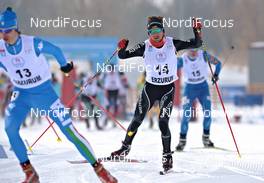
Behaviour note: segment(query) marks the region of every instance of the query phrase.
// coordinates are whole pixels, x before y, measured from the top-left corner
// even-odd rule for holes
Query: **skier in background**
[[[119,72],[115,70],[115,66],[111,64],[109,67],[112,70],[107,70],[104,72],[103,81],[104,79],[104,84],[103,88],[104,88],[107,101],[107,105],[106,107],[107,111],[112,112],[114,117],[116,117],[118,113],[118,97],[120,90],[122,84],[121,83]],[[104,123],[106,127],[108,123],[108,120],[106,116]],[[117,124],[113,123],[113,127],[116,127],[116,125]],[[113,113],[112,111],[113,109]]]
[[[24,183],[39,183],[39,177],[36,171],[31,164],[27,154],[27,149],[20,136],[19,131],[21,124],[24,120],[31,109],[45,110],[51,119],[56,122],[56,123],[64,134],[76,147],[79,151],[92,166],[99,179],[104,183],[116,183],[117,181],[103,166],[96,158],[90,145],[86,139],[80,135],[73,125],[70,117],[65,110],[63,105],[52,87],[51,80],[51,73],[47,61],[43,55],[43,53],[53,55],[60,65],[61,72],[68,73],[73,69],[73,63],[67,63],[63,54],[59,48],[48,42],[36,37],[24,35],[19,32],[17,22],[17,17],[15,12],[11,8],[7,8],[0,16],[0,31],[3,36],[4,41],[0,40],[0,50],[3,50],[0,56],[0,66],[8,75],[14,87],[11,100],[6,110],[5,125],[5,129],[10,143],[15,154],[18,159],[26,177],[25,178]]]
[[[129,42],[126,38],[119,41],[118,46],[120,48],[118,55],[120,59],[125,59],[133,57],[143,57],[146,69],[146,82],[137,103],[133,119],[129,126],[124,140],[120,149],[111,153],[111,158],[122,158],[129,154],[133,139],[137,132],[138,127],[142,124],[143,119],[156,100],[158,100],[160,105],[159,124],[163,148],[162,161],[164,173],[173,168],[173,164],[171,146],[171,135],[169,127],[169,120],[172,109],[175,89],[174,82],[178,79],[177,72],[177,61],[176,52],[180,50],[191,48],[196,48],[202,46],[201,36],[200,38],[201,23],[194,19],[193,22],[193,31],[196,38],[189,41],[183,41],[167,37],[163,25],[163,17],[152,16],[148,18],[147,27],[147,32],[149,37],[146,41],[136,45],[135,47],[129,50],[126,50]]]
[[[103,126],[102,128],[99,123],[99,119],[98,119],[100,115],[98,112],[97,108],[91,100],[90,97],[96,99],[98,91],[99,88],[103,88],[102,87],[99,81],[99,75],[97,75],[94,79],[87,83],[86,87],[85,88],[80,97],[82,102],[83,102],[85,110],[87,111],[87,113],[85,117],[86,126],[89,130],[90,126],[90,122],[89,118],[92,116],[93,117],[95,121],[95,125],[98,131],[99,130],[103,130]],[[90,76],[91,75],[87,75],[82,78],[81,86],[82,86],[89,80]]]
[[[191,49],[186,52],[180,57],[178,57],[178,69],[182,68],[185,81],[185,85],[183,101],[183,115],[181,123],[180,137],[178,145],[176,147],[176,151],[183,151],[186,144],[186,138],[188,130],[188,125],[191,115],[187,115],[187,111],[192,111],[192,106],[195,99],[198,99],[203,109],[204,116],[203,125],[203,131],[202,140],[205,147],[214,147],[214,143],[209,138],[210,134],[211,118],[211,103],[208,82],[207,84],[208,72],[208,65],[207,61],[216,66],[214,74],[212,78],[212,82],[213,84],[218,81],[221,68],[221,62],[215,57],[204,51],[200,49]]]
[[[119,92],[120,106],[121,106],[119,117],[123,119],[126,119],[127,117],[127,109],[126,111],[127,105],[127,96],[129,88],[130,88],[128,80],[124,72],[119,72],[120,79],[121,83],[121,86]]]
[[[1,113],[2,117],[5,117],[5,110],[8,105],[8,104],[10,101],[12,93],[13,87],[13,86],[10,80],[5,76],[4,79],[5,77],[4,81],[6,85],[4,87],[5,93],[4,93],[2,106]]]
[[[61,95],[61,85],[58,80],[58,79],[55,74],[56,73],[52,73],[52,77],[51,82],[52,80],[52,85],[55,91],[59,98]]]

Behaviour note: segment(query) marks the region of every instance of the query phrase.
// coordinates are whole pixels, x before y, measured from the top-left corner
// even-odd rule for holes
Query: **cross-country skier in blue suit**
[[[73,143],[82,155],[93,167],[100,180],[104,183],[116,183],[117,181],[97,160],[89,143],[82,135],[77,132],[72,123],[69,113],[67,113],[59,98],[52,87],[51,80],[51,74],[48,63],[43,54],[49,54],[55,57],[59,64],[62,72],[69,73],[73,68],[73,63],[67,63],[67,62],[62,52],[59,48],[48,42],[36,37],[20,34],[17,23],[17,18],[15,13],[11,8],[7,8],[0,16],[0,33],[4,40],[0,40],[0,66],[6,73],[9,76],[14,88],[10,103],[6,109],[5,128],[8,138],[14,152],[17,157],[26,176],[24,183],[35,183],[39,182],[39,176],[31,164],[28,157],[26,148],[20,136],[19,131],[21,125],[29,112],[33,109],[44,110],[49,117],[56,123],[67,138],[67,139]]]
[[[186,138],[188,130],[188,124],[191,116],[190,113],[194,100],[197,98],[201,105],[202,105],[204,117],[203,124],[203,134],[202,139],[205,147],[214,147],[213,143],[209,137],[210,133],[211,119],[211,102],[208,83],[207,84],[208,72],[209,69],[207,61],[208,61],[215,66],[215,70],[212,79],[213,84],[218,81],[221,68],[221,62],[215,57],[211,55],[207,52],[200,49],[191,49],[186,52],[180,57],[178,59],[178,69],[182,68],[184,77],[185,85],[183,101],[183,115],[181,123],[180,138],[179,143],[176,147],[176,151],[183,151],[186,144]]]

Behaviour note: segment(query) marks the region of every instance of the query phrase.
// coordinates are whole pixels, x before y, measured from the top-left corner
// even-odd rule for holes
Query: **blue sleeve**
[[[61,67],[66,65],[67,63],[66,59],[62,52],[60,48],[54,45],[47,41],[45,41],[39,38],[34,38],[34,46],[37,57],[38,56],[41,54],[48,54],[54,56]]]
[[[183,58],[182,57],[178,57],[177,60],[177,69],[181,69],[183,66]]]
[[[0,68],[4,69],[7,73],[7,70],[5,66],[0,62]]]
[[[220,74],[221,69],[222,65],[220,61],[215,65],[215,74],[218,75]]]
[[[208,53],[209,52],[204,51],[204,58],[206,58],[205,60],[209,59],[207,60],[209,60],[211,64],[215,65],[215,70],[214,74],[219,75],[222,67],[222,64],[219,59],[215,57]]]

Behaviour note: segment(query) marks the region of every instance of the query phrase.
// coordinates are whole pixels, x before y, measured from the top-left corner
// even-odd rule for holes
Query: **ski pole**
[[[101,105],[100,104],[95,98],[89,95],[86,96],[89,97],[92,102],[103,111],[112,119],[114,123],[115,123],[119,126],[125,131],[127,131],[127,129],[123,126],[121,124],[112,114],[112,113],[108,111]],[[75,86],[79,88],[81,87],[76,84],[75,85]]]
[[[235,146],[239,157],[241,158],[241,156],[236,140],[231,126],[229,118],[227,114],[225,106],[220,92],[217,82],[215,82],[215,87],[220,101],[223,111],[224,111],[227,123],[228,123],[229,129],[231,133]],[[211,72],[212,76],[214,75],[212,67],[210,61],[208,59],[207,54],[206,57],[205,57]],[[203,44],[203,50],[205,51],[207,50],[205,44]]]
[[[127,129],[123,126],[121,124],[111,113],[112,112],[107,111],[104,107],[102,107],[96,99],[91,96],[88,95],[88,97],[92,100],[94,104],[106,113],[113,121],[114,122],[119,126],[125,131],[127,131]]]
[[[52,127],[51,125],[52,129],[57,137],[57,141],[60,142],[61,142],[61,139],[58,134],[53,125]],[[45,116],[45,117],[49,123],[50,126],[52,122],[51,121],[49,118],[50,117]]]
[[[227,62],[228,62],[230,57],[234,52],[233,52],[229,54],[228,55],[225,59],[222,65],[222,69]],[[230,48],[231,50],[232,52],[235,48],[232,44]]]
[[[87,82],[83,84],[85,85],[79,89],[81,90],[78,93],[72,97],[66,105],[66,106],[70,106],[79,96],[82,92],[84,87],[90,82],[94,79],[99,75],[101,74],[102,70],[101,68],[99,71],[97,71],[93,77],[89,78]],[[48,130],[49,128],[53,126],[54,122],[54,121],[49,124],[49,125],[42,133],[34,142],[30,147],[32,150],[32,148],[40,139]],[[120,49],[121,48],[117,48],[113,53],[110,58],[106,60],[106,61],[102,64],[107,65],[118,52]],[[68,75],[69,77],[68,73],[66,76]]]

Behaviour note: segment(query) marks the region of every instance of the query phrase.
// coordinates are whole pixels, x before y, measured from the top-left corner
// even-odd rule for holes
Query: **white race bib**
[[[34,45],[33,41],[34,37],[23,35],[21,35],[22,47],[20,53],[13,55],[9,53],[6,47],[4,42],[0,42],[0,49],[2,54],[0,54],[0,60],[2,64],[7,70],[7,75],[9,76],[12,83],[15,87],[26,89],[35,87],[43,83],[51,78],[51,74],[50,72],[49,65],[44,56],[42,55],[37,56],[35,52]]]
[[[198,57],[194,60],[190,60],[187,55],[187,53],[184,53],[182,57],[183,59],[183,66],[184,78],[186,83],[194,84],[198,84],[204,82],[206,79],[207,81],[208,73],[208,66],[205,60],[204,59],[203,52],[204,51],[200,50],[198,52]]]
[[[157,48],[151,45],[150,41],[148,40],[145,41],[145,46],[144,59],[146,71],[146,81],[155,85],[166,85],[171,83],[178,79],[177,72],[177,62],[176,49],[174,45],[173,44],[173,39],[170,37],[166,37],[166,41],[162,48]]]

